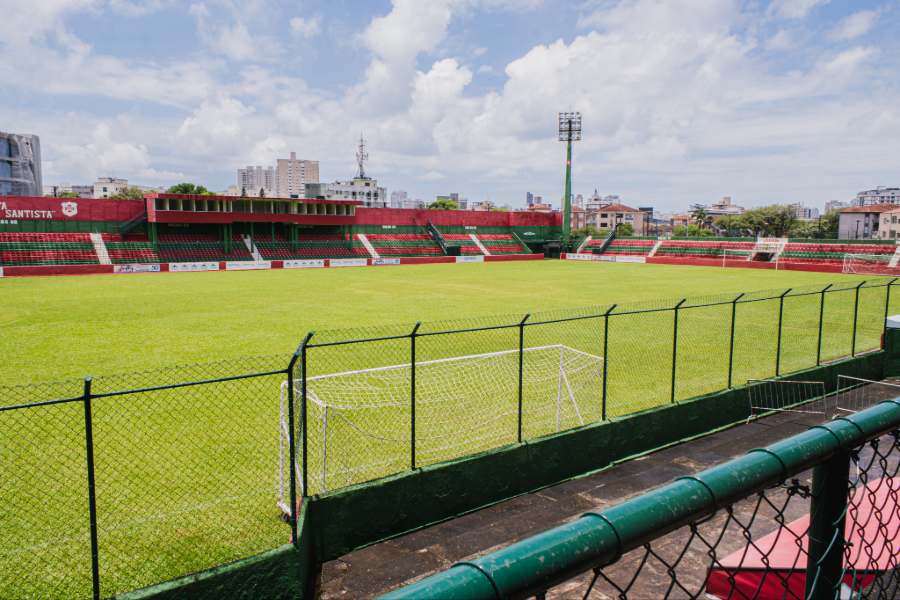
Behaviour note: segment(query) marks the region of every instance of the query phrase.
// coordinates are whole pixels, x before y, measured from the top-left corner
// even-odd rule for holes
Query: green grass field
[[[422,334],[440,329],[517,322],[526,311],[540,318],[595,314],[611,304],[664,307],[685,296],[694,298],[679,314],[677,400],[726,387],[731,306],[686,307],[706,303],[703,299],[746,292],[837,284],[843,291],[826,296],[821,354],[825,361],[850,354],[855,277],[832,274],[652,265],[548,261],[386,268],[0,279],[0,348],[5,385],[35,384],[25,388],[0,388],[0,406],[78,392],[77,376],[97,375],[95,392],[284,367],[305,332],[316,329],[315,343],[351,335],[398,333],[423,320]],[[279,389],[284,376],[274,376],[93,400],[101,574],[104,595],[126,591],[260,552],[286,542],[289,534],[275,506],[279,431]],[[90,584],[82,404],[73,403],[0,413],[0,506],[0,597],[87,597]],[[394,379],[355,376],[320,391],[329,407],[327,461],[322,443],[325,413],[317,404],[310,410],[310,490],[319,492],[405,469],[408,465],[408,408],[393,401],[409,394],[405,375]],[[515,441],[517,364],[504,358],[465,369],[422,368],[417,379],[420,466]],[[530,438],[601,418],[600,389],[594,358],[576,375],[578,356],[602,356],[603,320],[597,318],[530,326],[525,331],[525,347],[565,347],[573,353],[571,401],[555,401],[563,388],[543,350],[524,357],[524,433]],[[611,316],[608,353],[608,416],[613,417],[670,402],[673,312]],[[739,304],[735,339],[734,384],[774,374],[778,301]],[[819,296],[786,297],[780,362],[784,373],[815,365],[819,312]],[[310,376],[403,364],[409,361],[409,339],[309,350]],[[518,346],[518,329],[494,330],[418,339],[417,361],[508,351]],[[884,309],[884,286],[861,289],[856,350],[877,348]],[[225,361],[221,364],[157,370],[163,366]]]

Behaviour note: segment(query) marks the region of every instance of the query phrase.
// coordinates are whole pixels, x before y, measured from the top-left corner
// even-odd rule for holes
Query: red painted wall
[[[44,220],[61,221],[90,221],[125,222],[144,212],[144,201],[67,198],[0,196],[0,220],[15,220],[40,221]]]

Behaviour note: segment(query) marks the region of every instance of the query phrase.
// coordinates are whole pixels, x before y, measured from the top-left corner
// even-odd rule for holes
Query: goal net
[[[894,255],[856,254],[848,254],[844,254],[842,269],[843,273],[858,274],[870,274],[883,275],[900,274],[900,268],[894,259]]]
[[[310,495],[408,470],[412,459],[412,369],[409,363],[312,376],[307,379],[307,483]],[[415,362],[415,459],[418,467],[494,448],[517,441],[520,351],[508,350]],[[603,358],[565,345],[557,344],[524,348],[521,354],[522,374],[522,415],[524,436],[533,437],[579,426],[598,417],[602,393]],[[288,468],[289,459],[288,382],[282,383],[281,394],[278,491],[280,507],[287,512]],[[301,381],[295,381],[296,461],[297,490],[301,490]]]

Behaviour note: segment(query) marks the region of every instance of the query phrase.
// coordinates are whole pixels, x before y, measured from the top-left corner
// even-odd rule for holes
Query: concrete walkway
[[[662,450],[600,472],[515,498],[473,513],[350,553],[323,566],[320,592],[323,599],[350,598],[370,598],[449,567],[455,562],[472,559],[578,517],[585,511],[604,508],[682,476],[696,472],[740,455],[753,448],[764,446],[804,430],[822,418],[792,413],[783,413]],[[565,597],[577,591],[572,586],[580,587],[579,596],[583,593],[589,577],[556,589],[547,597]],[[790,512],[798,515],[809,509],[799,506]],[[696,575],[705,576],[705,564]],[[730,545],[746,543],[737,538]],[[643,597],[638,593],[629,597]]]

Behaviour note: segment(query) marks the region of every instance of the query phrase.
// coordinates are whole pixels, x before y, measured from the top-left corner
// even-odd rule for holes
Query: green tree
[[[121,200],[141,200],[144,196],[144,192],[140,189],[133,186],[129,186],[110,197],[110,199]]]
[[[673,237],[708,237],[713,236],[713,232],[708,229],[702,229],[698,224],[691,224],[687,226],[678,226],[673,228]]]
[[[179,194],[208,195],[213,195],[208,189],[201,185],[197,185],[188,182],[184,182],[171,186],[167,191],[168,193]]]
[[[701,228],[709,227],[712,224],[713,220],[704,207],[700,206],[695,206],[691,211],[692,218],[697,226]]]
[[[790,207],[781,205],[771,205],[747,210],[742,216],[749,230],[755,235],[766,237],[785,237],[789,235],[797,220],[794,212]]]
[[[66,192],[61,192],[56,195],[56,197],[61,198],[80,198],[80,194],[73,192],[70,191]]]
[[[436,200],[427,206],[428,209],[437,210],[457,210],[458,206],[457,202],[451,199],[443,198]]]
[[[616,236],[624,236],[626,237],[634,235],[634,226],[630,223],[619,223],[616,229]]]

